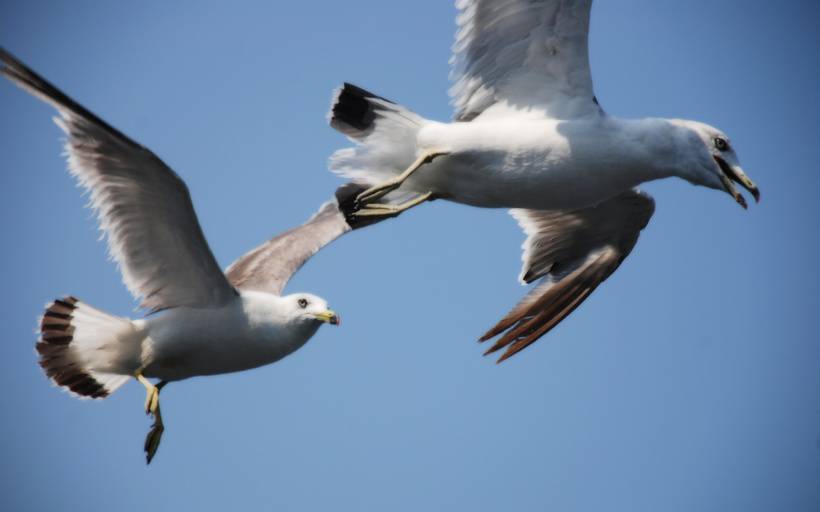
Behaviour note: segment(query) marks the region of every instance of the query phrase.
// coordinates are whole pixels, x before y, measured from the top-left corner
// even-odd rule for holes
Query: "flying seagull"
[[[625,260],[654,211],[654,199],[634,188],[645,181],[674,177],[730,194],[745,209],[746,201],[733,184],[738,183],[759,201],[759,190],[744,173],[727,135],[705,123],[676,119],[620,119],[606,115],[594,94],[588,56],[588,33],[592,0],[458,0],[457,32],[452,60],[454,84],[450,91],[455,108],[455,119],[449,123],[427,120],[400,105],[347,83],[336,92],[329,115],[330,125],[349,137],[356,145],[336,152],[330,159],[331,170],[367,187],[346,212],[349,218],[387,218],[426,201],[439,198],[473,206],[509,208],[525,232],[522,282],[543,281],[483,338],[482,342],[500,335],[487,354],[506,347],[499,363],[542,337],[584,301]]]
[[[41,367],[54,383],[81,398],[103,399],[133,377],[147,389],[145,408],[155,419],[144,446],[148,464],[156,452],[164,429],[159,402],[159,390],[169,382],[199,376],[241,371],[272,363],[292,353],[306,343],[323,323],[339,325],[339,318],[321,297],[305,293],[280,295],[290,278],[312,255],[339,236],[362,224],[348,224],[336,201],[345,201],[363,189],[349,184],[337,190],[337,199],[325,203],[307,223],[277,236],[239,258],[223,274],[209,248],[199,224],[186,185],[179,176],[148,149],[136,143],[58,90],[0,47],[0,73],[20,87],[55,107],[60,115],[54,119],[67,136],[66,147],[70,172],[90,194],[91,205],[98,215],[101,230],[106,234],[109,251],[120,267],[125,285],[150,313],[159,313],[135,320],[110,315],[72,296],[50,302],[40,322],[37,350]]]

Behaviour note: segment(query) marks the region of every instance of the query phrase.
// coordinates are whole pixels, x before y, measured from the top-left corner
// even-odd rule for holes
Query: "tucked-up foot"
[[[358,218],[377,219],[395,217],[403,212],[433,198],[433,192],[429,191],[403,203],[395,205],[374,203],[375,204],[368,204],[360,208],[349,214],[354,220]]]
[[[420,156],[400,175],[383,183],[373,186],[359,194],[356,199],[356,206],[362,210],[391,192],[399,188],[404,182],[408,178],[421,167],[432,162],[436,158],[448,154],[446,151],[428,151]]]
[[[360,208],[368,206],[376,206],[372,203],[378,200],[401,186],[402,181],[396,179],[392,179],[378,185],[373,186],[359,194],[356,199],[356,203]]]

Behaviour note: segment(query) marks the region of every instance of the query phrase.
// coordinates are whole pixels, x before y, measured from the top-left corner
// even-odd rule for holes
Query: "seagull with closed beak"
[[[60,115],[54,119],[67,136],[65,145],[70,173],[90,194],[90,203],[107,238],[109,251],[121,270],[124,283],[149,313],[145,318],[133,320],[112,315],[69,295],[48,304],[39,324],[39,339],[36,345],[40,365],[52,382],[80,398],[104,399],[130,379],[138,380],[146,389],[145,411],[155,418],[143,447],[149,464],[159,445],[164,430],[159,401],[160,390],[168,383],[194,377],[242,371],[273,363],[301,348],[323,324],[339,325],[340,319],[323,298],[307,293],[281,294],[292,275],[317,251],[351,229],[373,222],[349,223],[340,211],[338,201],[348,200],[363,189],[349,184],[338,189],[335,200],[327,201],[307,223],[277,236],[239,258],[223,273],[209,248],[199,224],[186,186],[181,178],[148,149],[136,143],[57,89],[0,47],[0,73],[20,87],[55,107]]]

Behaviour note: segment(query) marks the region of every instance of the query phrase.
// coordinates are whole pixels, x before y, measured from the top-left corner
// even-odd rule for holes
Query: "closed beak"
[[[340,316],[331,310],[327,310],[322,312],[313,314],[315,317],[321,321],[328,323],[332,325],[340,325],[341,321]]]

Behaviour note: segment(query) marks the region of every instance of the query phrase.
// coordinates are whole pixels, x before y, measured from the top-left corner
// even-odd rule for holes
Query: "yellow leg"
[[[364,191],[358,195],[356,200],[362,207],[381,198],[400,187],[406,179],[424,165],[432,162],[436,158],[448,154],[447,152],[439,151],[430,151],[425,153],[418,158],[400,175],[383,183],[374,186]]]
[[[413,199],[397,205],[383,204],[368,204],[352,215],[362,217],[394,217],[405,211],[430,199],[434,193],[428,192]]]
[[[165,385],[164,381],[156,385],[147,380],[139,371],[134,377],[146,388],[145,412],[154,417],[154,421],[149,432],[146,437],[144,445],[144,449],[146,456],[146,463],[150,463],[157,451],[164,431],[164,424],[162,419],[159,401],[159,395],[161,388]]]
[[[146,388],[147,393],[145,403],[145,408],[146,414],[152,414],[154,415],[159,406],[159,388],[146,379],[139,371],[134,377]]]

